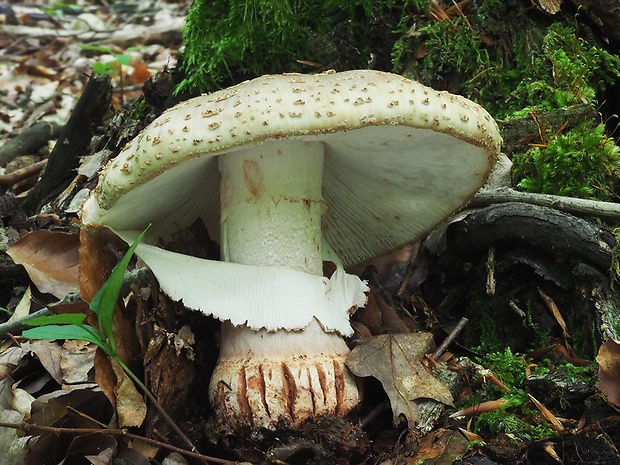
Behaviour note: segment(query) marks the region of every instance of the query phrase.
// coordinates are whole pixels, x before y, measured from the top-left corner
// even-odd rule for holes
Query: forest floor
[[[205,395],[205,376],[215,360],[217,324],[166,299],[151,278],[132,284],[133,296],[124,291],[125,339],[136,339],[135,348],[125,341],[118,345],[141,354],[142,362],[132,366],[175,420],[172,427],[152,404],[121,389],[121,374],[112,372],[96,344],[73,340],[29,340],[21,336],[23,320],[35,312],[86,313],[88,306],[78,298],[79,207],[95,185],[101,161],[117,153],[142,125],[128,116],[145,92],[144,83],[165,83],[165,73],[176,66],[185,15],[191,2],[146,1],[61,3],[37,0],[22,4],[0,3],[0,209],[2,224],[0,276],[0,366],[0,465],[9,464],[224,463],[415,465],[419,464],[620,464],[620,347],[611,335],[618,334],[619,301],[610,270],[616,264],[614,235],[598,225],[550,208],[511,203],[487,205],[454,218],[444,231],[434,233],[434,244],[406,248],[359,270],[372,287],[367,307],[354,315],[356,356],[348,363],[354,373],[362,372],[365,397],[359,412],[347,419],[327,418],[296,431],[254,433],[246,442],[211,418]],[[70,119],[89,86],[101,85],[110,98],[88,100],[93,109],[84,129]],[[122,245],[111,259],[93,245],[86,253],[95,267],[106,269],[122,255]],[[58,138],[77,144],[61,162],[52,162]],[[171,95],[164,85],[163,95],[149,87],[150,99],[165,107]],[[175,427],[198,449],[191,454]],[[27,267],[16,266],[4,251],[12,244],[11,257]],[[95,73],[109,76],[109,81],[90,80]],[[370,367],[362,363],[370,352],[375,358]],[[54,176],[51,181],[39,174],[46,171]],[[119,428],[119,415],[128,423]],[[144,407],[144,415],[131,416]]]

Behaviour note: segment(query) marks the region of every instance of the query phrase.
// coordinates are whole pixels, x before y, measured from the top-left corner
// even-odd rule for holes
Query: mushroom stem
[[[323,205],[321,190],[324,152],[324,145],[319,142],[306,142],[289,140],[260,145],[249,150],[243,150],[224,155],[219,158],[219,167],[222,175],[221,188],[221,251],[223,260],[240,264],[266,266],[280,265],[317,275],[322,275],[321,234],[321,216]]]
[[[338,333],[326,333],[314,318],[307,327],[299,331],[257,331],[246,326],[236,327],[228,322],[223,323],[220,355],[210,383],[210,398],[217,411],[223,415],[228,424],[273,428],[279,424],[293,426],[318,415],[344,415],[357,406],[359,395],[355,382],[344,363],[350,349]],[[278,265],[317,275],[322,275],[321,234],[321,214],[324,208],[321,191],[324,144],[295,141],[280,141],[220,156],[221,186],[221,247],[224,260],[248,265],[271,266]],[[291,289],[291,311],[295,312],[295,290]]]

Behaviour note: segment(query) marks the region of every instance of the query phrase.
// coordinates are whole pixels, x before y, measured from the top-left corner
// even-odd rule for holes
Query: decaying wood
[[[42,205],[64,190],[69,183],[75,176],[75,171],[79,164],[79,158],[86,153],[93,134],[94,127],[100,123],[111,102],[111,81],[109,76],[98,75],[91,78],[57,141],[49,157],[47,167],[39,181],[28,195],[23,205],[25,211],[32,214],[38,211]]]
[[[603,270],[608,270],[612,262],[612,247],[615,240],[610,233],[585,220],[554,209],[520,202],[496,204],[474,210],[461,220],[451,224],[447,229],[449,247],[455,252],[464,255],[487,249],[490,244],[507,243],[522,243],[546,250],[572,255]]]
[[[62,126],[55,123],[47,122],[38,122],[20,132],[17,136],[9,139],[0,146],[0,167],[4,167],[18,156],[32,154],[36,152],[51,140],[55,139],[61,134]]]
[[[468,206],[475,207],[486,206],[499,203],[516,202],[521,202],[555,209],[576,215],[591,216],[603,218],[616,221],[620,220],[620,203],[598,201],[569,197],[544,194],[522,192],[506,187],[501,188],[487,189],[480,190],[474,197]]]

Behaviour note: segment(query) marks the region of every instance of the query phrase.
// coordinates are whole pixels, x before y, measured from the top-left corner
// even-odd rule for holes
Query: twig
[[[18,156],[30,154],[37,152],[40,148],[44,147],[49,141],[58,138],[63,128],[64,127],[54,123],[44,122],[37,122],[32,125],[20,130],[18,134],[6,140],[3,140],[0,146],[0,166],[4,167]]]
[[[29,327],[26,323],[31,320],[40,316],[44,316],[49,315],[49,308],[44,308],[27,316],[26,317],[11,321],[0,324],[0,339],[4,339],[8,334],[20,334],[21,332]]]
[[[376,406],[364,417],[360,420],[360,424],[362,428],[366,428],[371,423],[378,417],[385,412],[389,410],[390,406],[390,401],[387,399],[382,402]]]
[[[434,360],[438,360],[448,347],[453,341],[461,332],[465,326],[468,322],[468,318],[462,317],[454,328],[450,333],[433,354],[432,357]]]
[[[18,429],[28,433],[35,431],[38,432],[48,432],[54,434],[89,434],[104,433],[113,436],[119,436],[147,443],[176,452],[184,455],[219,464],[226,465],[235,465],[237,462],[205,455],[174,446],[157,440],[130,433],[124,430],[120,429],[86,428],[55,427],[39,425],[33,425],[25,423],[10,423],[0,422],[0,427]]]
[[[482,189],[474,196],[469,205],[473,207],[485,206],[498,203],[517,202],[522,202],[535,205],[552,208],[569,213],[579,215],[594,216],[616,220],[620,219],[620,203],[597,201],[570,197],[542,194],[521,192],[510,188],[496,188],[494,189]]]
[[[44,159],[23,168],[18,169],[10,173],[6,174],[0,175],[0,184],[8,185],[10,186],[39,173],[47,164],[48,160]]]
[[[83,43],[98,43],[103,42],[107,43],[122,44],[150,43],[170,40],[176,42],[180,41],[185,21],[183,17],[167,19],[149,26],[137,24],[125,27],[121,30],[116,29],[105,31],[77,31],[26,26],[0,25],[0,33],[13,37],[24,37],[35,38],[43,40],[76,39]]]

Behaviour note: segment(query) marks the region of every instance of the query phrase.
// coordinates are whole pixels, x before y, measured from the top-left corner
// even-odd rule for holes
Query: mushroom
[[[293,426],[318,415],[345,415],[357,406],[360,396],[354,379],[344,364],[349,350],[342,337],[352,335],[349,313],[365,303],[366,284],[343,269],[418,240],[467,201],[485,181],[502,144],[496,123],[482,107],[464,98],[433,90],[401,76],[377,71],[365,70],[313,75],[290,74],[265,76],[183,102],[162,114],[123,149],[122,153],[103,170],[97,187],[80,214],[86,227],[105,226],[129,242],[150,223],[147,239],[135,252],[155,274],[163,291],[172,298],[223,321],[220,358],[210,381],[209,395],[213,406],[231,426]],[[156,246],[157,241],[190,224],[201,217],[211,237],[219,241],[223,261],[213,261],[172,253]],[[323,276],[323,260],[335,262],[338,269],[329,277]]]

